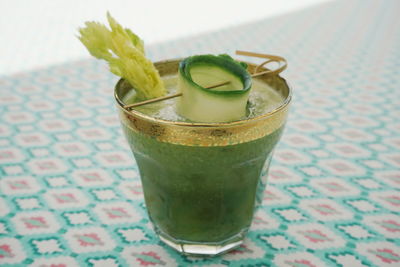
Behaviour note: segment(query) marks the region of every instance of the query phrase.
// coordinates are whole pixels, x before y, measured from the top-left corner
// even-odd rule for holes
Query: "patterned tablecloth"
[[[212,33],[149,47],[149,54],[153,60],[203,53],[232,52],[236,49],[278,54],[288,58],[289,68],[284,74],[294,89],[293,105],[285,133],[275,153],[262,208],[255,215],[254,222],[244,245],[228,254],[212,258],[199,258],[182,256],[159,241],[152,230],[145,208],[137,167],[121,132],[114,105],[112,90],[117,78],[110,74],[104,64],[92,59],[0,78],[0,266],[270,266],[400,266],[400,53],[399,1],[338,1],[290,14]]]

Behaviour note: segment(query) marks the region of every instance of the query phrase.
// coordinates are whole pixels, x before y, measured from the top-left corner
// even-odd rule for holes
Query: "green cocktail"
[[[286,62],[280,57],[241,51],[237,54],[259,57],[268,59],[259,66],[236,61],[227,55],[195,55],[182,60],[165,61],[153,64],[146,56],[143,40],[129,29],[123,27],[108,13],[109,28],[97,22],[86,22],[84,27],[79,29],[79,39],[93,56],[108,63],[111,72],[123,78],[116,85],[115,96],[123,130],[133,152],[139,168],[147,209],[156,231],[163,241],[183,253],[202,255],[215,255],[228,250],[242,243],[245,234],[250,226],[254,210],[260,202],[266,183],[266,175],[273,150],[281,135],[286,119],[291,93],[286,81],[276,75],[287,66],[283,65],[272,72],[261,67],[270,62]],[[138,101],[153,102],[158,98],[176,92],[178,86],[180,98],[151,104],[130,110],[128,105]],[[258,78],[252,79],[251,73],[256,73]]]
[[[131,103],[134,98],[134,91],[124,80],[120,80],[115,89],[115,93],[123,129],[134,155],[139,168],[147,209],[156,231],[162,240],[179,251],[190,254],[216,255],[240,244],[250,226],[255,208],[260,201],[265,185],[265,179],[261,179],[262,174],[266,175],[273,150],[282,133],[291,96],[290,90],[285,81],[278,76],[268,77],[261,77],[255,80],[252,90],[246,118],[242,120],[228,123],[193,123],[186,121],[174,112],[174,99],[139,107],[132,111],[127,111],[123,106]],[[176,91],[176,76],[179,60],[155,63],[170,93]],[[255,65],[249,64],[250,70],[254,69]]]

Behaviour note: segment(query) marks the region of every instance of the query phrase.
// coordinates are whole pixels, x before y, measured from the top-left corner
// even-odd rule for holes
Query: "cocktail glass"
[[[197,123],[169,121],[152,117],[138,111],[125,109],[123,99],[133,88],[122,78],[115,87],[115,96],[123,131],[134,155],[139,169],[147,211],[156,233],[162,241],[184,254],[205,255],[217,255],[240,245],[251,224],[255,209],[261,204],[262,194],[265,189],[268,169],[274,148],[279,140],[285,124],[291,97],[291,90],[284,79],[277,75],[257,77],[263,82],[278,91],[284,99],[279,107],[268,113],[249,119],[227,123]],[[169,60],[155,63],[161,76],[176,75],[180,60]],[[250,72],[254,71],[256,65],[248,63]]]

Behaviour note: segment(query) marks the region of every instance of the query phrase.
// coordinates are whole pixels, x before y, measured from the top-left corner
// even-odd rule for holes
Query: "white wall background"
[[[83,25],[86,20],[93,20],[106,23],[106,12],[110,11],[114,18],[124,26],[130,28],[142,38],[147,45],[210,31],[285,13],[320,3],[329,0],[248,0],[244,1],[224,0],[201,0],[197,1],[171,0],[153,0],[149,1],[141,0],[35,0],[0,0],[0,75],[8,75],[16,72],[20,72],[73,60],[89,57],[88,53],[76,38],[77,28]]]

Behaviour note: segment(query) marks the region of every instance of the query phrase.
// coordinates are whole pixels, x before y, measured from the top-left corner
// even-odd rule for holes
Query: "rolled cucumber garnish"
[[[179,71],[178,86],[183,96],[178,100],[177,107],[177,112],[182,116],[194,122],[226,122],[239,120],[245,117],[246,113],[246,107],[252,83],[250,74],[246,71],[247,65],[244,63],[240,63],[234,60],[229,55],[198,55],[184,59],[179,66]],[[209,89],[206,87],[229,81],[228,84]]]

